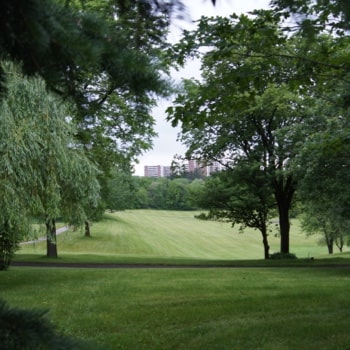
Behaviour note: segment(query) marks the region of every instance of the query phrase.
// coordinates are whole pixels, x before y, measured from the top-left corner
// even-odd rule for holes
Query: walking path
[[[234,264],[225,264],[221,265],[213,264],[198,265],[186,264],[182,265],[174,264],[162,264],[122,263],[81,263],[41,262],[37,262],[13,261],[10,266],[27,267],[43,267],[66,268],[103,268],[107,269],[120,268],[129,268],[152,269],[162,269],[177,268],[175,269],[192,268],[198,269],[205,268],[213,268],[217,269],[224,268],[260,268],[264,269],[275,268],[319,268],[328,269],[343,268],[350,269],[350,264],[345,263],[343,264],[316,264],[318,265],[310,264],[290,265],[286,264],[272,265],[268,266],[263,264],[247,264],[247,265],[240,263],[236,265]]]
[[[38,239],[29,241],[21,242],[20,245],[31,244],[38,243],[36,242],[44,241],[46,240],[46,236],[42,236],[44,237],[39,237]],[[67,226],[63,226],[65,227],[62,227],[56,230],[56,235],[58,235],[62,233],[67,231],[70,228]]]

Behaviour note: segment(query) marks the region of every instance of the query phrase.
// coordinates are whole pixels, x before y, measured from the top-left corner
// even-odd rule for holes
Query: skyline
[[[153,110],[153,115],[156,121],[155,130],[159,135],[153,139],[153,149],[145,153],[139,157],[139,164],[135,164],[135,175],[144,176],[144,165],[150,166],[157,165],[166,166],[170,165],[175,154],[185,155],[186,147],[177,140],[177,136],[180,131],[180,127],[174,128],[166,120],[166,108],[172,104],[172,99],[167,100],[161,99]],[[246,13],[255,9],[264,8],[268,8],[269,0],[247,0],[243,3],[238,0],[219,0],[214,8],[210,0],[193,0],[187,5],[186,3],[188,13],[192,21],[175,21],[173,26],[169,35],[169,40],[174,43],[180,39],[181,35],[181,29],[195,29],[193,21],[197,20],[202,16],[226,16],[235,13],[239,14]],[[179,81],[183,78],[200,78],[200,63],[194,60],[187,63],[186,67],[180,71],[173,71],[172,78]]]

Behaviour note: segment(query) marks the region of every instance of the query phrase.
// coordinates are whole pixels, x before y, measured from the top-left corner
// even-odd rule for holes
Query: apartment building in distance
[[[171,176],[172,173],[171,168],[170,166],[163,166],[162,169],[163,177],[167,177]]]
[[[147,177],[162,177],[162,166],[158,165],[153,166],[145,165],[144,168],[144,176]]]
[[[222,165],[218,162],[213,162],[208,165],[204,165],[200,162],[196,160],[188,160],[188,162],[183,165],[185,171],[191,173],[200,172],[204,176],[209,176],[214,173],[222,170]],[[144,177],[154,177],[156,178],[161,177],[167,177],[171,176],[172,172],[170,166],[155,165],[144,165]]]
[[[210,176],[212,174],[223,170],[223,168],[222,164],[216,161],[215,161],[211,163],[209,163],[211,164],[207,166],[207,176]]]

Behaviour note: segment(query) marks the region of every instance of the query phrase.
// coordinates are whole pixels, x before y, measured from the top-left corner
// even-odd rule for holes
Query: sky
[[[144,165],[155,165],[170,166],[175,154],[184,155],[186,148],[176,139],[181,128],[173,128],[170,123],[166,121],[166,108],[171,105],[171,99],[169,100],[160,100],[157,107],[153,109],[152,113],[156,121],[155,130],[158,135],[153,142],[153,149],[139,157],[139,163],[134,165],[135,171],[135,175],[140,176],[144,176]],[[189,16],[192,21],[196,21],[202,16],[227,16],[233,13],[237,14],[246,13],[255,9],[268,8],[269,0],[217,0],[215,6],[213,6],[211,0],[184,0]],[[193,77],[200,78],[199,63],[191,61],[181,72],[174,72],[173,79],[180,80],[182,77],[189,78]],[[173,27],[169,36],[170,42],[175,42],[179,40],[181,36],[181,28],[188,29],[195,28],[190,21],[177,21]]]

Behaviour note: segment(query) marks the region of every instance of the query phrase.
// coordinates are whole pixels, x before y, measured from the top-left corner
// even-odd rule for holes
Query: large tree
[[[73,121],[70,117],[72,110],[56,96],[47,92],[43,79],[35,78],[25,79],[17,68],[10,64],[3,64],[3,68],[7,75],[6,97],[1,100],[1,151],[2,165],[0,169],[1,175],[1,183],[5,193],[9,193],[9,201],[6,194],[0,202],[5,209],[2,220],[2,226],[7,227],[12,222],[20,222],[30,215],[38,217],[45,223],[47,230],[47,256],[57,256],[56,233],[55,219],[62,216],[69,224],[77,225],[82,223],[86,216],[85,208],[96,205],[99,193],[99,186],[96,178],[97,170],[84,155],[72,137],[74,130],[72,126]],[[11,200],[18,203],[14,208],[11,204]]]
[[[304,204],[304,208],[307,215],[306,231],[314,231],[318,229],[327,237],[329,251],[333,251],[332,244],[333,239],[342,241],[343,237],[348,234],[349,210],[349,180],[348,173],[350,152],[348,134],[349,136],[350,78],[349,50],[350,44],[349,30],[350,26],[350,1],[338,0],[273,0],[272,3],[276,11],[282,13],[291,25],[284,28],[289,31],[298,31],[306,37],[309,50],[302,62],[307,66],[313,65],[316,69],[321,66],[328,67],[326,74],[318,77],[314,96],[317,100],[316,107],[311,113],[318,118],[318,125],[313,131],[309,132],[297,165],[300,169],[304,169],[303,179],[300,184],[299,194]],[[324,41],[320,39],[326,32],[334,36],[328,36],[328,46],[323,45]],[[306,68],[304,75],[310,76],[311,68]]]
[[[124,171],[130,171],[131,164],[142,152],[151,148],[154,131],[154,119],[150,110],[156,104],[155,95],[165,95],[169,89],[166,79],[167,67],[162,58],[167,45],[166,36],[171,16],[184,10],[181,1],[172,2],[140,0],[96,1],[30,0],[16,2],[6,1],[2,4],[0,44],[2,58],[21,62],[25,74],[38,74],[43,77],[49,89],[53,90],[62,97],[72,99],[76,106],[72,114],[76,127],[74,134],[75,140],[93,162],[98,165],[101,194],[98,210],[91,211],[88,217],[96,219],[102,214],[108,203],[108,184],[111,171],[116,165]],[[0,73],[0,78],[4,80],[5,75]],[[90,228],[86,220],[86,228]]]
[[[97,163],[101,172],[99,176],[101,187],[100,213],[110,206],[109,185],[115,169],[119,169],[122,175],[130,172],[131,165],[143,151],[148,150],[152,147],[152,139],[155,135],[153,128],[155,121],[151,111],[156,103],[156,95],[166,95],[170,89],[163,78],[167,74],[168,68],[163,57],[168,45],[166,38],[172,14],[181,8],[181,2],[135,1],[109,1],[102,2],[98,1],[70,2],[70,6],[82,10],[99,11],[113,29],[110,33],[110,37],[116,37],[116,41],[120,35],[127,39],[124,46],[134,55],[129,57],[126,76],[139,75],[133,69],[133,64],[138,71],[149,78],[147,84],[140,82],[135,87],[109,79],[105,74],[92,74],[84,75],[82,80],[86,88],[84,92],[89,98],[89,104],[81,106],[76,117],[78,129],[76,137],[85,149],[86,154]]]
[[[241,161],[258,161],[270,182],[271,190],[274,195],[279,216],[281,245],[280,249],[282,253],[289,253],[289,213],[297,187],[298,177],[291,165],[298,152],[299,144],[304,140],[303,128],[296,127],[307,123],[306,107],[310,102],[307,96],[314,83],[311,77],[303,75],[299,66],[299,55],[305,48],[300,37],[289,37],[283,34],[278,17],[270,11],[257,11],[254,18],[233,15],[229,18],[202,18],[196,31],[186,34],[176,49],[175,56],[181,65],[188,56],[201,54],[202,48],[202,81],[184,80],[184,91],[178,95],[173,107],[169,108],[169,118],[175,125],[182,123],[182,140],[188,147],[187,157],[203,160],[224,162],[227,167],[233,167]]]

